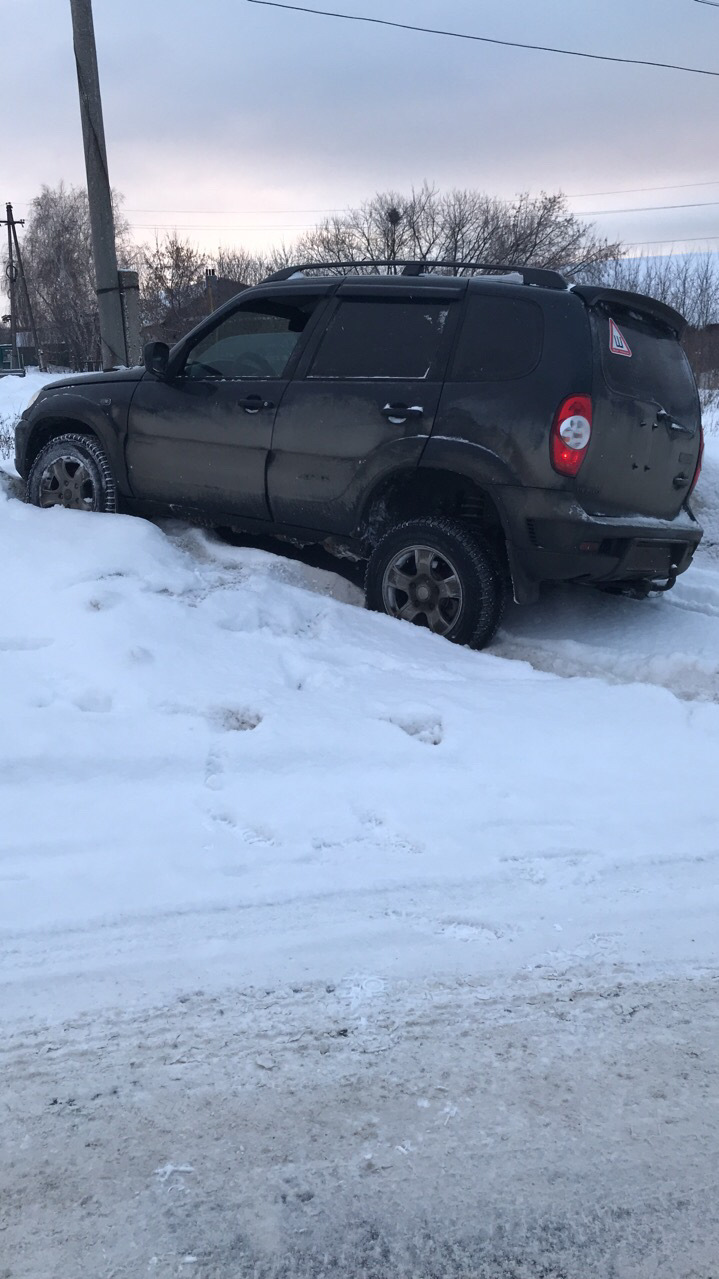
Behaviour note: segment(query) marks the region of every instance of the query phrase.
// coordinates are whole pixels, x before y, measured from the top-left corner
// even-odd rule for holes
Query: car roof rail
[[[309,271],[330,271],[347,268],[386,267],[403,268],[398,274],[405,276],[418,276],[432,273],[427,268],[452,268],[456,273],[460,271],[479,270],[487,272],[519,275],[525,285],[534,285],[548,288],[566,290],[570,285],[561,273],[550,269],[510,264],[467,261],[414,259],[410,260],[386,260],[334,261],[305,263],[287,266],[267,276],[262,282],[267,283],[285,281]]]

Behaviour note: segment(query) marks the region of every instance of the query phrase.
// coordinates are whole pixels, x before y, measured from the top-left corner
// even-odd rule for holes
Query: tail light
[[[591,397],[586,395],[573,395],[563,401],[556,413],[551,432],[551,461],[554,468],[559,474],[572,477],[576,476],[584,459],[591,438],[592,424],[592,406]]]
[[[704,448],[704,435],[703,428],[700,424],[700,437],[699,454],[693,478],[688,494],[689,495],[693,492],[699,479],[702,468]]]

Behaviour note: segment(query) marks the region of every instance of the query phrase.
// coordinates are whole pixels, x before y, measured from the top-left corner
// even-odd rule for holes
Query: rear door
[[[649,314],[615,305],[599,304],[590,310],[595,354],[594,418],[591,443],[577,480],[577,491],[590,513],[631,514],[667,519],[677,516],[688,494],[699,456],[701,413],[695,381],[685,353],[675,333]]]
[[[273,518],[281,523],[338,533],[354,531],[363,501],[382,476],[403,467],[416,467],[431,430],[438,405],[460,291],[456,287],[400,284],[373,285],[354,280],[341,285],[332,314],[318,346],[302,362],[281,403],[276,417],[268,475],[269,499]]]

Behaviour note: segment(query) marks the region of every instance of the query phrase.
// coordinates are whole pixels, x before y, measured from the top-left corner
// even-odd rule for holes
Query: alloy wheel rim
[[[39,489],[39,505],[44,508],[59,506],[69,509],[92,511],[96,508],[96,485],[86,464],[76,457],[68,455],[59,458],[48,464],[41,474]]]
[[[437,634],[446,635],[455,624],[462,610],[464,594],[460,578],[455,566],[447,556],[428,546],[417,544],[405,548],[391,559],[384,573],[382,584],[383,606],[389,615],[425,626]]]

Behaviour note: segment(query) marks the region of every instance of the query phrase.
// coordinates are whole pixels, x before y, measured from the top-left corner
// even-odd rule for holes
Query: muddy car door
[[[255,291],[242,302],[230,304],[194,333],[174,352],[167,379],[147,374],[138,387],[130,409],[127,448],[128,474],[135,498],[202,510],[210,516],[232,514],[251,519],[269,520],[265,476],[275,416],[303,342],[327,289],[310,287],[306,289]]]
[[[272,518],[281,523],[333,532],[350,532],[355,526],[362,503],[383,476],[399,468],[416,466],[431,432],[441,391],[448,350],[465,281],[450,280],[448,284],[389,285],[376,279],[343,283],[321,340],[308,350],[282,401],[276,419],[267,479]]]

